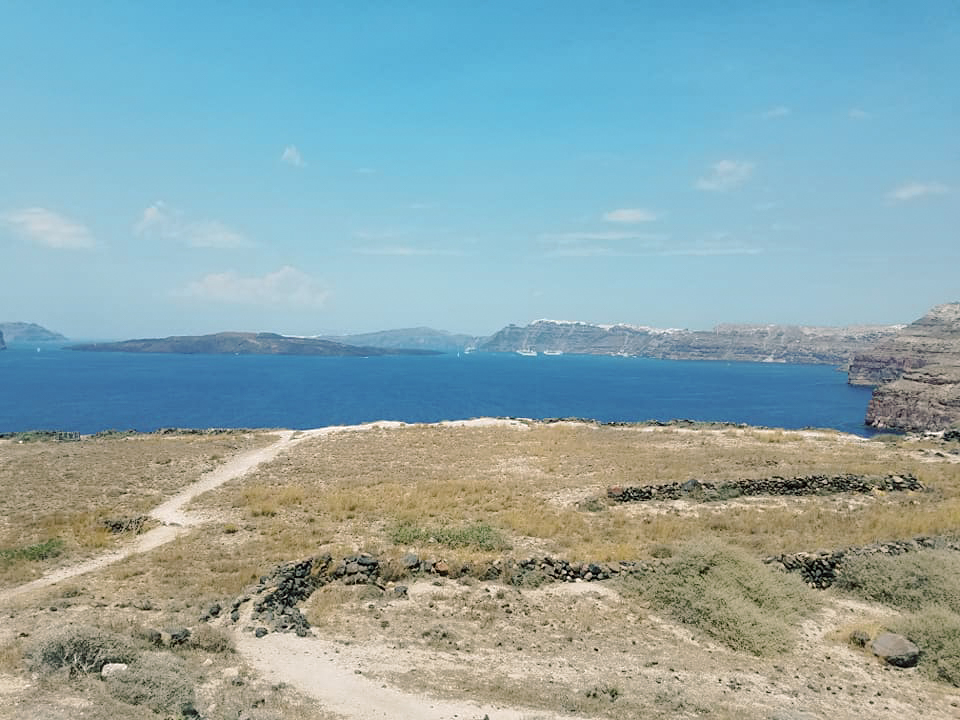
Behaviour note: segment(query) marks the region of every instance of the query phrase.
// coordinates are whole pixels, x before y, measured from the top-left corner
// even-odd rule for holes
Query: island
[[[674,328],[664,329],[639,325],[619,324],[602,325],[543,319],[524,326],[509,325],[480,343],[477,350],[488,352],[519,352],[523,354],[599,354],[648,357],[662,359],[681,359],[839,365],[845,368],[855,352],[867,350],[883,340],[894,336],[904,325],[829,327],[768,324],[720,324],[708,332]]]
[[[32,343],[63,342],[69,340],[65,336],[35,323],[21,322],[0,322],[0,335],[6,338],[7,342],[14,343]]]
[[[350,345],[318,338],[286,336],[273,333],[233,332],[222,332],[213,334],[194,336],[174,336],[162,338],[135,339],[117,342],[91,343],[68,346],[70,350],[93,352],[193,354],[280,355],[319,356],[347,356],[362,357],[392,355],[435,355],[435,351],[423,349],[392,349]]]

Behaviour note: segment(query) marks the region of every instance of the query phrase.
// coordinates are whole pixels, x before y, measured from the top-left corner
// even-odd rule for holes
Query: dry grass
[[[828,432],[819,434],[732,428],[689,431],[675,428],[612,428],[562,424],[528,429],[422,427],[339,434],[309,442],[240,483],[229,485],[203,499],[205,508],[234,508],[233,522],[249,528],[264,545],[261,557],[292,556],[312,543],[384,552],[398,546],[457,557],[430,528],[487,526],[501,533],[515,554],[551,552],[573,560],[627,560],[645,557],[651,547],[706,533],[718,534],[759,554],[866,543],[881,539],[950,532],[960,527],[960,465],[924,462],[912,449],[893,442],[867,442]],[[685,502],[611,506],[602,500],[606,486],[683,481],[693,477],[716,482],[740,478],[845,473],[884,473],[913,472],[932,489],[925,493],[822,498],[753,499],[695,505]],[[424,533],[396,534],[397,527],[424,528]]]
[[[238,433],[223,435],[154,436],[144,435],[116,438],[86,439],[77,443],[0,441],[0,588],[34,578],[51,563],[37,562],[54,558],[4,557],[26,548],[54,540],[62,543],[61,563],[112,545],[115,539],[102,525],[104,518],[129,517],[140,515],[237,452],[267,444],[270,435]]]
[[[864,709],[875,698],[874,675],[891,694],[923,698],[939,710],[950,705],[919,678],[874,671],[871,658],[851,668],[824,659],[824,649],[805,650],[831,629],[796,635],[816,622],[787,617],[776,663],[733,648],[741,645],[667,619],[668,609],[650,609],[651,597],[610,583],[555,585],[523,590],[486,582],[407,578],[398,559],[413,549],[425,559],[445,559],[454,570],[509,555],[553,554],[576,562],[661,558],[669,567],[689,537],[716,536],[756,558],[783,550],[809,550],[960,529],[960,464],[936,456],[937,448],[899,439],[866,442],[837,434],[741,429],[621,428],[558,424],[550,426],[461,428],[420,426],[331,435],[306,441],[249,475],[202,496],[192,505],[212,520],[167,545],[72,582],[72,590],[50,588],[11,608],[10,633],[50,622],[49,606],[59,607],[57,619],[91,622],[115,631],[136,626],[195,625],[211,602],[225,604],[278,563],[328,551],[337,558],[362,550],[378,554],[392,579],[411,586],[408,601],[369,586],[329,585],[314,594],[303,609],[322,636],[337,641],[339,658],[354,652],[365,675],[419,692],[458,693],[504,704],[595,717],[769,717],[782,706],[825,713],[824,701]],[[127,469],[131,486],[118,495],[109,483],[81,491],[77,512],[135,515],[194,479],[215,455],[229,456],[263,439],[229,436],[216,441],[239,446],[214,449],[209,438],[190,438],[180,460],[162,443],[115,439],[116,447],[48,445],[37,480],[66,493],[62,469],[83,468],[93,486],[101,465]],[[672,502],[616,505],[605,501],[606,486],[684,481],[692,477],[708,480],[847,473],[913,472],[930,490],[922,493],[794,498],[743,498],[717,503]],[[199,678],[197,704],[213,719],[252,713],[249,703],[264,696],[263,717],[320,718],[323,713],[292,695],[254,690],[256,680],[241,669],[244,685],[233,685],[219,673],[240,660],[214,632],[180,654]],[[83,551],[63,519],[56,534],[40,535],[27,508],[42,503],[39,490],[23,499],[7,497],[9,548],[33,546],[51,537],[66,537],[64,557],[42,562],[66,561]],[[100,685],[30,690],[20,710],[41,708],[53,698],[85,698],[95,705],[82,708],[91,717],[143,717],[105,692]],[[13,636],[0,645],[0,670],[15,672],[24,643]],[[848,686],[841,697],[808,689],[826,671]],[[33,455],[1,455],[21,463],[21,482]],[[50,512],[72,512],[69,502],[46,504]],[[0,482],[14,483],[5,462]],[[876,717],[897,717],[878,704]]]

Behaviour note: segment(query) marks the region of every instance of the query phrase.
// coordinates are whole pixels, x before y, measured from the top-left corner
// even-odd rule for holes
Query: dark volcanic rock
[[[288,337],[272,333],[224,332],[210,335],[196,336],[175,336],[159,339],[140,339],[109,343],[99,343],[75,345],[68,349],[83,351],[104,352],[200,354],[279,355],[339,356],[424,355],[437,354],[429,350],[388,349],[356,346],[315,338]]]

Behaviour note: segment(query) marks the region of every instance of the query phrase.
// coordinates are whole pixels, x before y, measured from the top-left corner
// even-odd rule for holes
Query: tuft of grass
[[[697,627],[709,636],[735,650],[761,655],[783,652],[790,647],[794,624],[819,604],[816,595],[799,578],[775,572],[746,551],[714,539],[692,541],[681,547],[663,571],[649,575],[640,582],[644,591],[654,606],[681,622]]]
[[[920,669],[930,677],[960,687],[960,614],[941,607],[933,607],[906,617],[892,624],[892,631],[905,635],[921,649]]]
[[[482,523],[460,526],[443,526],[427,528],[404,523],[397,526],[392,532],[390,538],[397,545],[417,545],[434,543],[451,548],[471,548],[490,551],[508,548],[508,544],[498,529]]]
[[[878,554],[852,557],[842,563],[838,577],[834,584],[838,589],[861,598],[909,611],[918,611],[930,606],[940,606],[955,613],[960,613],[960,554],[946,550],[924,550],[917,552],[894,556]]]

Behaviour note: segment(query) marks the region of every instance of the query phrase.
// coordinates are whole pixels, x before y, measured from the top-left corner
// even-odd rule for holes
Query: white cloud
[[[792,112],[790,108],[781,105],[768,109],[761,114],[762,119],[773,119],[785,117],[791,115]]]
[[[278,270],[261,276],[245,277],[233,271],[208,274],[175,292],[175,296],[229,304],[284,306],[292,308],[322,308],[330,295],[329,290],[320,286],[308,275],[294,267],[284,266]]]
[[[32,207],[0,214],[0,220],[14,229],[17,233],[36,244],[55,249],[90,249],[96,246],[96,242],[90,230],[82,224],[44,208]]]
[[[370,256],[406,256],[410,257],[417,256],[462,256],[461,252],[450,250],[430,248],[421,248],[409,246],[391,246],[373,246],[357,248],[352,251],[356,254]]]
[[[294,145],[287,145],[280,158],[282,162],[295,167],[305,167],[306,165],[298,148]]]
[[[857,120],[866,120],[872,118],[872,114],[859,108],[851,108],[847,114],[850,119]]]
[[[648,209],[642,208],[623,208],[607,212],[603,215],[603,219],[608,222],[623,223],[636,223],[651,222],[658,219],[658,214]]]
[[[696,181],[695,188],[706,191],[725,191],[733,189],[741,185],[749,179],[755,167],[754,163],[746,161],[730,160],[723,160],[711,165],[708,173]]]
[[[920,197],[932,195],[943,195],[948,193],[951,189],[946,185],[939,182],[908,182],[890,191],[887,195],[889,199],[897,201],[909,201]]]
[[[187,221],[182,213],[170,207],[162,201],[158,201],[144,210],[141,218],[134,227],[135,234],[142,237],[179,242],[191,247],[200,248],[231,249],[251,247],[254,243],[237,231],[216,220]]]

